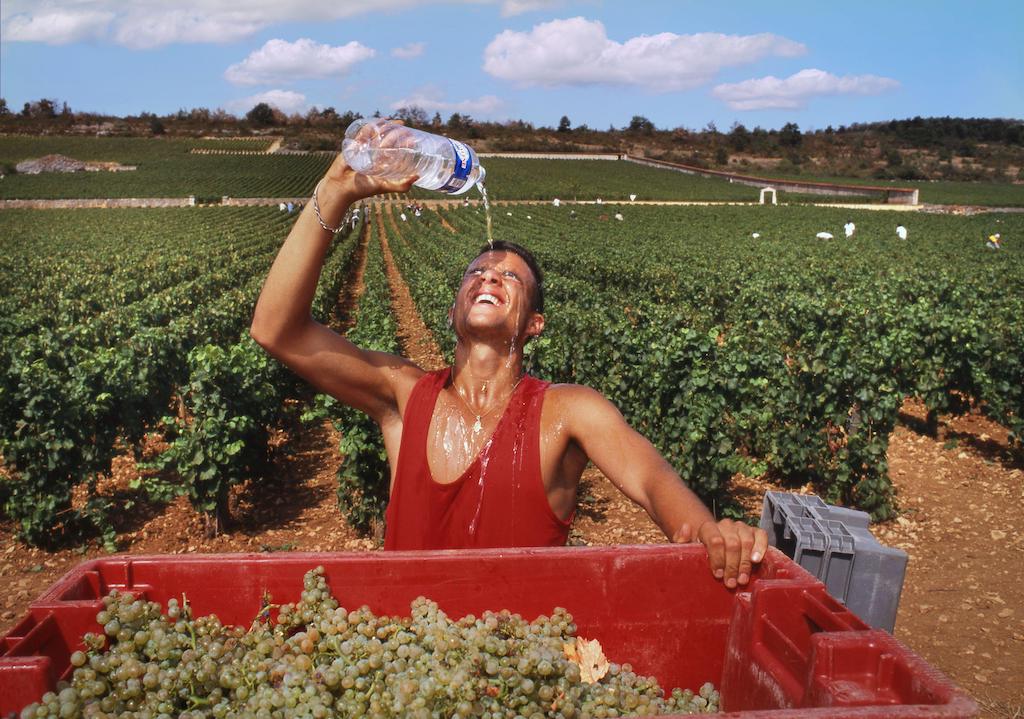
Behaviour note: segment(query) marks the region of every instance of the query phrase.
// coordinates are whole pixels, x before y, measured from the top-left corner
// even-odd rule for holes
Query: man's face
[[[500,333],[512,337],[537,335],[543,327],[543,316],[533,310],[533,299],[536,288],[536,281],[529,267],[523,259],[514,253],[505,251],[485,252],[472,261],[465,272],[451,313],[457,335],[462,338],[468,332]],[[538,317],[540,324],[536,326]]]

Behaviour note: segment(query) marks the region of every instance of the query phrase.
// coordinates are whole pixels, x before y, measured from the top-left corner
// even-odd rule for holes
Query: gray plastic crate
[[[769,542],[823,582],[830,593],[872,627],[893,631],[908,558],[902,550],[881,545],[869,531],[869,515],[864,512],[828,505],[817,496],[778,492],[769,492],[765,495],[760,526],[768,532]]]

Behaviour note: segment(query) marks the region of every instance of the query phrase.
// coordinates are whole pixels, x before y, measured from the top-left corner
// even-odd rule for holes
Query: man
[[[598,392],[579,385],[551,385],[523,374],[523,345],[544,330],[542,274],[529,253],[516,245],[498,244],[477,256],[468,266],[448,317],[458,339],[453,368],[430,374],[402,357],[362,349],[310,318],[310,308],[327,251],[349,205],[377,194],[407,192],[415,178],[387,181],[356,174],[339,155],[295,224],[271,268],[255,310],[250,334],[267,351],[328,395],[371,416],[381,427],[390,465],[391,491],[384,548],[401,549],[559,545],[565,542],[574,512],[579,478],[590,459],[620,490],[644,509],[672,542],[700,541],[707,548],[712,572],[731,588],[748,583],[752,566],[766,553],[767,535],[742,523],[715,519],[648,441],[628,426],[616,408]]]

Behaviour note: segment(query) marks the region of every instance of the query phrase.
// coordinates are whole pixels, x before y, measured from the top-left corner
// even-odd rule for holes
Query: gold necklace
[[[525,376],[524,372],[514,384],[507,397],[501,402],[497,403],[490,409],[483,413],[479,413],[475,412],[463,395],[458,386],[453,381],[452,385],[457,396],[470,413],[474,415],[475,421],[472,427],[473,434],[478,434],[482,429],[482,419],[487,417],[501,406],[505,405]]]

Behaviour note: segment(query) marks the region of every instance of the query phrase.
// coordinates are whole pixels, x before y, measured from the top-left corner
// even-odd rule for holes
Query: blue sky
[[[704,128],[710,121],[725,131],[735,122],[772,129],[794,121],[804,130],[914,116],[1024,117],[1024,3],[1019,0],[862,0],[858,2],[657,0],[167,0],[4,0],[0,5],[0,93],[13,111],[41,97],[66,101],[72,109],[123,115],[205,107],[241,115],[264,100],[290,114],[328,106],[368,114],[415,104],[446,119],[454,111],[483,120],[519,119],[554,127],[562,116],[597,129],[626,126],[633,115],[644,115],[661,128]]]

